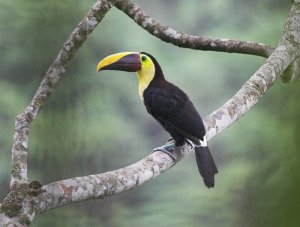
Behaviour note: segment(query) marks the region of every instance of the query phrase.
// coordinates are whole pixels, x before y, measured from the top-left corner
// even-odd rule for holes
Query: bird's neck
[[[139,95],[142,101],[144,100],[143,95],[144,91],[149,85],[154,78],[155,76],[155,69],[151,69],[147,70],[141,70],[137,71],[137,74],[139,86]]]
[[[139,95],[142,101],[144,101],[144,97],[143,96],[145,89],[149,87],[150,83],[157,81],[165,80],[164,77],[163,73],[161,68],[157,62],[154,62],[154,65],[150,67],[143,68],[142,70],[137,71],[138,80],[139,86]]]

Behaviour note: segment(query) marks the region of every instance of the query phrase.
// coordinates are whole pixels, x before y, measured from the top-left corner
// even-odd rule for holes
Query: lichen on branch
[[[22,183],[27,182],[27,166],[28,146],[29,126],[35,118],[48,99],[57,83],[65,72],[68,64],[73,58],[82,45],[87,40],[88,36],[95,28],[99,22],[103,19],[105,15],[110,9],[115,1],[111,0],[103,0],[101,1],[97,1],[79,24],[78,24],[64,44],[62,48],[46,73],[29,106],[23,112],[17,116],[15,124],[12,153],[12,167],[11,186],[16,182]]]
[[[275,82],[283,72],[300,54],[299,42],[294,42],[291,37],[300,38],[300,23],[294,23],[300,21],[300,0],[295,0],[285,25],[284,34],[278,46],[275,50],[267,45],[242,41],[228,40],[194,36],[178,32],[167,26],[163,26],[148,16],[135,4],[128,0],[98,0],[80,23],[76,27],[51,65],[29,105],[16,119],[12,156],[12,168],[11,189],[5,199],[0,206],[0,226],[28,226],[37,214],[51,209],[83,200],[103,198],[127,190],[132,189],[159,175],[170,168],[184,156],[193,152],[192,148],[187,145],[175,149],[177,156],[175,163],[167,154],[160,152],[155,152],[135,164],[110,172],[74,178],[51,183],[42,187],[38,182],[27,184],[27,164],[29,127],[47,101],[68,65],[78,50],[116,1],[117,7],[123,11],[141,26],[152,34],[167,42],[172,43],[177,46],[202,50],[208,50],[241,53],[269,57],[260,68],[241,88],[233,97],[220,108],[204,119],[209,140],[223,131],[246,113]],[[299,67],[294,67],[295,73],[299,73]]]

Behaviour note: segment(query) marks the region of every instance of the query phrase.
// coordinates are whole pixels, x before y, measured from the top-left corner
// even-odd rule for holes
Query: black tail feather
[[[208,147],[204,147],[198,146],[200,147],[195,147],[196,160],[199,172],[203,178],[205,185],[209,188],[214,187],[214,175],[218,173],[218,171],[216,165]]]

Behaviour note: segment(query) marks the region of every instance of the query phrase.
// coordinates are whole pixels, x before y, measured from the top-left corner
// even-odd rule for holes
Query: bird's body
[[[177,146],[181,146],[187,141],[184,139],[188,139],[194,143],[199,145],[199,139],[203,139],[205,135],[205,131],[203,123],[201,118],[186,94],[180,89],[176,86],[166,80],[154,79],[150,84],[145,90],[143,94],[144,103],[147,110],[170,134],[175,141]]]
[[[136,71],[139,79],[139,94],[149,114],[151,114],[163,127],[171,135],[175,142],[175,146],[182,146],[187,141],[191,142],[195,147],[196,159],[199,171],[204,180],[205,185],[208,187],[214,187],[214,176],[218,171],[212,156],[207,145],[205,134],[205,128],[202,119],[187,95],[182,90],[165,79],[161,68],[155,58],[149,54],[143,52],[141,53],[130,53],[127,55],[121,54],[123,55],[119,58],[119,54],[106,58],[97,65],[97,71],[105,69],[129,71]],[[113,65],[116,58],[115,65]]]

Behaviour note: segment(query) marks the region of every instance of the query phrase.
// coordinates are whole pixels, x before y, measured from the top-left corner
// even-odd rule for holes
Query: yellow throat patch
[[[150,57],[146,56],[148,55],[140,54],[141,66],[141,70],[138,70],[137,73],[139,85],[139,95],[142,101],[144,101],[143,95],[144,91],[149,85],[152,80],[153,80],[155,73],[155,67],[153,62]]]

